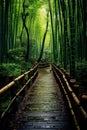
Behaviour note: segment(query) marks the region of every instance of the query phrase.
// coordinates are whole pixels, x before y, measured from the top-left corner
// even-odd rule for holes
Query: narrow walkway
[[[60,89],[55,80],[53,76],[52,72],[50,72],[49,68],[44,68],[46,69],[41,69],[39,74],[35,82],[32,86],[31,90],[29,90],[23,102],[23,105],[21,107],[22,111],[19,111],[16,122],[17,124],[16,129],[19,130],[71,130],[70,122],[69,120],[69,116],[66,109],[65,104],[63,100],[63,96],[60,91]]]

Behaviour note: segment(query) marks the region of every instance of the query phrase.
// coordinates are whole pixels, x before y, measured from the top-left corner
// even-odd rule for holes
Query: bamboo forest
[[[4,92],[5,92],[4,88],[10,82],[13,81],[12,83],[14,82],[18,82],[18,80],[12,80],[24,73],[24,75],[28,74],[28,72],[27,71],[34,67],[37,64],[49,64],[47,63],[52,64],[55,69],[60,66],[65,74],[65,71],[66,73],[71,75],[72,79],[76,79],[76,84],[79,84],[79,100],[82,94],[86,95],[85,96],[85,101],[87,105],[87,48],[87,0],[0,0],[0,95],[0,104],[2,104],[2,100],[6,99],[9,92],[7,93],[3,93],[2,95],[2,88]],[[2,106],[0,109],[0,115],[5,107],[7,106],[8,101],[6,101]],[[20,130],[28,130],[26,129],[17,129]],[[3,127],[3,129],[0,128],[2,130],[7,129]],[[50,76],[52,72],[50,70]],[[25,79],[27,82],[27,77]],[[87,110],[87,106],[86,104],[86,108]],[[29,130],[33,130],[33,128],[31,129]],[[70,130],[72,129],[68,129],[66,130]],[[35,70],[36,71],[37,67]],[[43,74],[45,73],[44,71]],[[65,130],[67,129],[62,129]]]

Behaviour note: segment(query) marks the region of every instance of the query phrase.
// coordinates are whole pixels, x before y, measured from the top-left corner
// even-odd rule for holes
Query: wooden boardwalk
[[[49,68],[39,69],[39,74],[36,80],[29,90],[28,91],[21,105],[19,110],[16,115],[16,118],[15,123],[14,130],[72,130],[73,128],[71,124],[69,114],[66,108],[65,102],[64,101],[63,96],[58,85],[55,80],[52,72],[50,72]]]

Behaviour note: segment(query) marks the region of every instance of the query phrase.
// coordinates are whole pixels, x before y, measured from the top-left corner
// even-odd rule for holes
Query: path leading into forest
[[[27,94],[24,99],[21,105],[21,107],[16,116],[16,125],[14,129],[17,130],[70,130],[74,129],[71,127],[71,125],[68,112],[67,111],[63,98],[63,96],[58,85],[55,80],[52,71],[51,73],[49,68],[39,69],[39,74],[36,80],[32,86],[28,91]]]

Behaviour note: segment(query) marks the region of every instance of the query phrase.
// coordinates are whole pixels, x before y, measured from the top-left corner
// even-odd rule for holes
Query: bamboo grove
[[[27,62],[29,61],[30,63],[30,57],[33,58],[35,57],[35,60],[38,61],[39,56],[41,60],[42,56],[41,51],[45,51],[45,47],[44,43],[46,42],[46,36],[49,35],[48,37],[50,37],[48,41],[49,43],[48,48],[46,52],[47,55],[49,55],[48,59],[46,60],[49,60],[62,66],[66,69],[70,71],[72,75],[74,75],[77,68],[78,62],[86,62],[87,60],[87,52],[86,54],[87,48],[87,16],[86,18],[87,10],[87,0],[0,0],[0,63],[3,63],[8,56],[8,53],[10,49],[25,47],[26,49],[25,61]],[[45,23],[40,23],[40,16],[38,12],[39,12],[41,8],[44,8],[46,12],[45,17]],[[47,28],[45,29],[41,28],[42,24],[44,24],[45,28],[47,23]],[[47,14],[49,11],[49,18],[47,18]],[[46,56],[43,58],[46,59]]]

